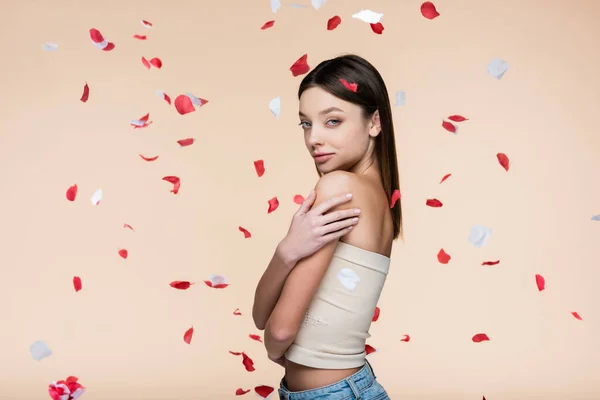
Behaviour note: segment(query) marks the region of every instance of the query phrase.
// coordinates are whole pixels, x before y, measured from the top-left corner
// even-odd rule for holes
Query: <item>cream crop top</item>
[[[286,358],[292,362],[314,368],[331,369],[343,369],[364,366],[366,356],[365,347],[366,339],[370,337],[369,330],[376,307],[389,270],[390,258],[340,241],[336,246],[332,260],[306,313],[305,318],[294,341],[285,354]]]

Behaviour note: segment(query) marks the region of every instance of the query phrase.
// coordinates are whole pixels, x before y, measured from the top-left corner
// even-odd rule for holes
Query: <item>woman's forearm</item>
[[[261,278],[256,288],[252,313],[254,322],[256,326],[259,330],[264,330],[267,322],[281,294],[285,282],[289,274],[297,262],[297,260],[292,259],[284,246],[280,243],[277,247],[271,260],[267,268]]]

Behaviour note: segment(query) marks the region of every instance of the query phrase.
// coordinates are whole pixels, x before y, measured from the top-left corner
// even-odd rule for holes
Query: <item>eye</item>
[[[327,123],[328,124],[335,126],[340,124],[341,122],[340,120],[334,119],[330,119],[332,120],[328,120]]]
[[[301,121],[299,124],[303,129],[307,129],[308,128],[310,124],[309,123],[305,121]]]

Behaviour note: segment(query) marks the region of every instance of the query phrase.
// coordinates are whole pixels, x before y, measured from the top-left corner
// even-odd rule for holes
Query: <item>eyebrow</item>
[[[334,107],[330,107],[326,109],[319,112],[319,115],[324,115],[334,111],[344,112],[340,108]],[[307,116],[300,111],[298,116],[302,116],[306,117]]]

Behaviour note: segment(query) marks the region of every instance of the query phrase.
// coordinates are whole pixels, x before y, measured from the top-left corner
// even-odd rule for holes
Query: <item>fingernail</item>
[[[357,219],[356,217],[352,219],[353,222],[357,222],[358,221],[358,217]]]
[[[347,193],[346,196],[348,198],[352,198],[352,194],[351,193]]]
[[[360,214],[361,210],[360,209],[356,209],[353,211],[357,214]]]

